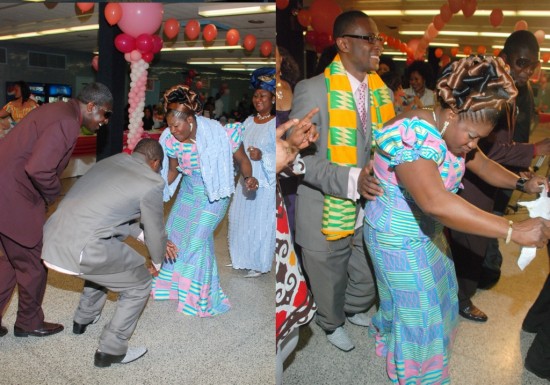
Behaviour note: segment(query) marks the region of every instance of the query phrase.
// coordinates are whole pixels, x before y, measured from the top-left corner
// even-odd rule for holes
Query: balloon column
[[[128,95],[129,107],[129,132],[127,136],[127,150],[132,151],[143,135],[143,124],[142,119],[144,115],[145,93],[149,64],[157,53],[162,49],[163,41],[161,37],[154,34],[161,25],[164,11],[162,3],[110,3],[105,9],[106,20],[112,25],[117,24],[123,32],[116,37],[114,43],[116,48],[124,54],[125,59],[129,62],[131,67],[130,80],[130,90]]]

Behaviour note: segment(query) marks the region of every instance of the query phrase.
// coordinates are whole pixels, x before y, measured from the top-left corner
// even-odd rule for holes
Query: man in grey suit
[[[313,108],[317,107],[321,110],[312,120],[317,126],[320,135],[313,155],[305,156],[306,170],[304,181],[298,188],[296,207],[296,241],[302,248],[302,259],[318,309],[316,319],[317,324],[325,331],[330,342],[343,351],[350,351],[354,346],[343,326],[347,317],[352,324],[367,327],[370,321],[365,313],[375,302],[375,284],[363,242],[362,229],[362,209],[360,204],[355,205],[355,216],[348,235],[336,240],[328,240],[322,230],[325,199],[327,195],[358,202],[360,197],[357,187],[370,177],[369,167],[365,167],[370,159],[372,118],[367,112],[372,102],[366,91],[366,100],[358,97],[357,90],[366,86],[367,75],[377,70],[380,56],[383,49],[383,42],[378,35],[378,30],[374,21],[361,11],[348,11],[339,15],[335,21],[333,34],[341,63],[344,68],[349,91],[353,93],[353,100],[346,104],[355,108],[357,127],[352,127],[356,145],[356,166],[352,167],[334,163],[328,160],[329,124],[331,120],[328,104],[327,76],[322,74],[298,83],[295,90],[291,118],[303,116]],[[366,116],[360,116],[360,107]],[[390,102],[389,108],[393,114],[393,107]]]
[[[107,289],[119,293],[119,297],[113,318],[105,326],[99,340],[99,347],[95,354],[95,366],[106,367],[114,363],[128,363],[146,354],[146,347],[128,348],[128,340],[133,333],[140,315],[150,294],[152,277],[145,265],[145,258],[122,241],[131,235],[146,244],[154,266],[158,270],[165,256],[174,257],[175,246],[166,239],[163,210],[163,194],[164,182],[159,174],[163,157],[163,150],[159,143],[152,139],[142,139],[136,146],[132,155],[118,154],[99,162],[74,184],[45,225],[42,257],[48,267],[66,274],[76,275],[85,280],[84,290],[74,317],[73,331],[76,335],[84,333],[88,325],[97,322],[107,297]]]

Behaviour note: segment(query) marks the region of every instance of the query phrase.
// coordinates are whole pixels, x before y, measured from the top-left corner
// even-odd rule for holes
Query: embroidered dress
[[[223,313],[230,309],[230,304],[220,285],[216,260],[214,252],[214,231],[225,215],[230,198],[224,197],[213,201],[209,200],[201,171],[200,156],[195,143],[181,143],[169,133],[164,146],[164,151],[170,157],[178,159],[178,169],[183,175],[178,195],[171,210],[166,226],[168,237],[179,248],[178,257],[175,263],[164,263],[158,275],[154,280],[151,296],[157,300],[178,299],[178,311],[191,315],[202,317],[208,317]],[[226,125],[227,144],[234,153],[240,145],[240,125]],[[198,130],[205,130],[205,125],[209,124],[207,119],[197,117]]]
[[[256,124],[252,115],[243,122],[243,142],[245,150],[250,146],[258,148],[262,151],[262,158],[258,161],[251,160],[253,175],[259,182],[259,188],[254,192],[246,191],[243,178],[240,179],[229,210],[229,228],[228,232],[229,248],[234,269],[249,269],[265,273],[271,271],[275,250],[275,229],[276,225],[275,216],[276,212],[275,203],[276,178],[275,171],[275,118],[266,123]]]
[[[373,318],[369,333],[376,338],[376,354],[386,357],[387,372],[392,382],[402,384],[450,384],[448,367],[451,347],[458,322],[457,284],[454,267],[441,224],[421,211],[412,198],[400,185],[394,170],[394,166],[422,158],[434,161],[437,165],[446,189],[454,193],[458,191],[465,167],[465,160],[451,153],[435,127],[422,120],[414,118],[399,120],[375,134],[377,149],[374,159],[374,170],[384,190],[384,194],[366,204],[364,234],[366,244],[374,265],[380,299],[380,308]]]
[[[34,109],[38,107],[38,105],[33,103],[29,106],[21,106],[19,107],[15,105],[13,101],[9,101],[3,108],[4,110],[9,113],[15,125],[15,123],[17,123],[23,118],[30,112]]]

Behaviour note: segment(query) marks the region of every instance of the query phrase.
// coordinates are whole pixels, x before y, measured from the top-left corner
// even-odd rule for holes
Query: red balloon
[[[447,66],[450,62],[451,60],[449,56],[447,55],[442,55],[442,57],[440,59],[440,66],[443,67]]]
[[[450,9],[453,14],[457,13],[461,10],[462,6],[462,0],[448,0],[448,2]]]
[[[210,42],[214,40],[216,38],[217,34],[217,29],[215,25],[213,24],[210,24],[206,25],[203,31],[203,37],[206,42]]]
[[[91,2],[77,2],[76,4],[82,13],[85,13],[89,11],[94,7],[95,3]]]
[[[465,46],[463,52],[464,50],[464,54],[467,56],[469,56],[472,52],[472,48],[469,46]]]
[[[44,4],[48,9],[52,9],[56,7],[58,3],[56,2],[45,1]]]
[[[332,36],[333,30],[333,25],[336,17],[342,13],[342,10],[338,4],[333,0],[314,0],[311,5],[310,8],[312,18],[311,25],[315,31],[325,33]]]
[[[106,6],[104,12],[105,19],[106,19],[108,23],[112,26],[118,23],[118,22],[122,16],[122,10],[121,5],[117,3],[109,2]]]
[[[426,31],[427,37],[430,39],[428,40],[433,40],[439,33],[439,32],[436,28],[433,23],[430,23]]]
[[[179,21],[174,18],[170,18],[168,19],[167,19],[164,25],[164,34],[170,39],[172,39],[176,37],[179,33],[180,25]],[[187,28],[186,26],[186,30],[187,32]],[[197,35],[198,37],[198,32]]]
[[[97,55],[95,55],[92,60],[92,68],[96,71],[98,71],[98,61],[99,59]]]
[[[297,12],[297,19],[300,25],[306,28],[310,25],[311,25],[312,20],[312,16],[310,10],[304,9],[301,10]]]
[[[148,34],[142,34],[137,37],[135,41],[136,49],[142,53],[143,54],[147,53],[152,52],[153,48],[153,38]]]
[[[491,13],[489,18],[490,20],[490,22],[493,27],[497,27],[502,23],[503,19],[503,11],[500,9],[493,9]]]
[[[481,45],[477,47],[477,53],[480,55],[485,55],[486,53],[486,47],[482,45]]]
[[[227,45],[233,46],[238,44],[240,37],[239,31],[236,29],[231,29],[227,31],[226,36],[226,41]]]
[[[269,41],[264,41],[260,46],[260,54],[261,52],[262,56],[267,57],[271,54],[273,47],[272,43]]]
[[[195,69],[190,69],[188,72],[188,76],[193,79],[195,77],[198,75],[197,71],[193,70]]]
[[[145,62],[149,63],[153,60],[154,56],[155,55],[151,52],[147,52],[142,54],[142,58]]]
[[[441,58],[443,55],[443,50],[440,48],[436,48],[434,52],[435,57],[437,58]]]
[[[285,9],[287,8],[289,4],[289,0],[276,0],[276,7],[281,10]]]
[[[462,9],[463,14],[465,18],[468,18],[472,16],[475,12],[477,8],[477,1],[475,0],[463,0]]]
[[[152,53],[155,54],[161,51],[163,47],[163,39],[158,35],[154,35],[152,36],[153,44]]]
[[[127,53],[132,52],[135,48],[136,47],[135,40],[133,37],[127,34],[123,33],[121,33],[115,37],[115,41],[114,42],[115,46],[119,51],[123,53]]]
[[[448,3],[444,3],[440,8],[440,14],[442,19],[444,23],[448,23],[451,19],[453,14]]]
[[[455,57],[458,53],[459,52],[459,48],[457,47],[452,47],[450,50],[452,56]]]
[[[526,30],[528,29],[528,25],[526,21],[525,20],[521,20],[515,23],[514,31],[522,30]]]
[[[246,35],[243,40],[243,44],[244,48],[248,51],[252,51],[255,47],[256,43],[256,38],[254,35],[250,34],[248,35]]]
[[[407,44],[409,50],[413,53],[417,50],[420,41],[418,40],[420,39],[411,39]]]
[[[550,60],[550,53],[544,53],[542,56],[543,62],[546,63]]]
[[[441,31],[444,28],[445,24],[440,14],[436,15],[435,15],[433,19],[433,24],[435,28],[437,31]]]
[[[185,34],[189,40],[196,40],[200,34],[201,29],[200,27],[200,23],[196,20],[192,19],[186,24],[185,29]]]
[[[403,42],[401,43],[399,48],[400,52],[405,53],[407,52],[408,47],[406,43]]]
[[[197,90],[199,90],[203,88],[203,83],[200,81],[196,81],[195,86]]]
[[[305,35],[305,42],[308,44],[312,45],[316,45],[317,37],[317,33],[314,31],[307,31]]]
[[[495,56],[495,57],[499,55],[501,50],[499,48],[495,48],[494,50],[493,48],[493,56]]]

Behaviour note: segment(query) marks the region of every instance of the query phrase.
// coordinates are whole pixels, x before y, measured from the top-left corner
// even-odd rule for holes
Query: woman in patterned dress
[[[229,212],[229,225],[228,229],[229,247],[233,269],[248,269],[247,278],[257,277],[271,270],[275,251],[275,196],[276,184],[275,161],[275,136],[276,122],[274,113],[275,93],[275,68],[262,67],[254,71],[251,77],[251,86],[255,89],[252,100],[257,113],[247,118],[243,123],[243,144],[251,160],[253,171],[252,175],[258,179],[259,187],[254,194],[238,188],[233,198]],[[239,185],[245,183],[246,179],[240,178]]]
[[[437,86],[440,105],[432,111],[424,110],[409,111],[388,122],[382,130],[374,133],[377,148],[374,160],[374,171],[379,180],[382,193],[366,204],[364,236],[375,270],[380,299],[380,307],[372,319],[370,334],[376,338],[376,353],[386,358],[387,373],[392,382],[402,384],[445,384],[450,382],[448,367],[451,347],[455,334],[458,320],[457,283],[449,248],[443,233],[443,226],[488,237],[502,238],[522,245],[543,246],[550,234],[548,227],[550,222],[540,218],[514,223],[476,208],[456,195],[466,166],[487,182],[499,187],[513,188],[520,178],[489,159],[476,148],[479,138],[489,135],[499,115],[507,105],[513,105],[517,91],[501,60],[497,58],[469,57],[453,63],[443,71]],[[525,192],[540,192],[540,184],[548,182],[543,177],[534,177],[525,183]]]
[[[230,304],[220,285],[214,249],[213,238],[214,231],[224,216],[231,196],[235,189],[233,160],[237,163],[242,174],[246,179],[243,188],[249,191],[256,191],[259,182],[252,176],[252,167],[241,143],[239,125],[227,125],[223,127],[216,121],[198,115],[203,109],[197,98],[197,94],[184,85],[178,85],[167,91],[164,95],[167,123],[170,134],[163,135],[161,143],[169,160],[168,171],[163,173],[169,186],[177,182],[177,177],[182,174],[180,189],[166,224],[169,239],[179,248],[176,262],[165,261],[158,275],[153,282],[152,297],[159,300],[166,299],[178,299],[178,310],[186,314],[202,317],[208,317],[223,313],[230,309]]]
[[[0,137],[1,137],[8,133],[10,129],[31,111],[39,106],[31,97],[31,91],[27,83],[23,81],[17,81],[14,86],[14,95],[15,99],[7,103],[0,111],[0,118],[10,118],[11,121],[2,126],[4,130],[0,129]]]

